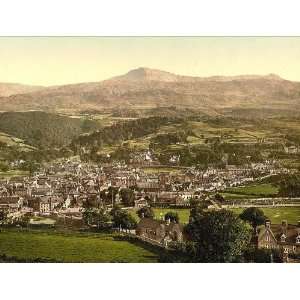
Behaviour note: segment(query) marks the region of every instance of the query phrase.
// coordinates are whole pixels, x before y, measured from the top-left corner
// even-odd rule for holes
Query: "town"
[[[228,165],[224,168],[209,167],[205,170],[199,170],[194,167],[176,167],[176,172],[172,172],[172,166],[160,166],[152,160],[150,150],[135,157],[131,164],[127,164],[123,161],[99,164],[88,162],[82,162],[79,157],[58,160],[53,162],[43,164],[39,169],[29,176],[17,176],[9,178],[2,178],[0,182],[0,214],[2,227],[49,228],[67,228],[71,230],[78,230],[84,228],[88,230],[110,230],[136,237],[151,245],[168,249],[179,244],[188,239],[184,229],[192,217],[180,221],[176,211],[191,210],[197,205],[203,207],[209,211],[223,210],[231,207],[240,208],[286,206],[300,206],[300,198],[272,198],[260,197],[231,202],[225,200],[222,194],[228,188],[244,186],[282,174],[290,174],[296,171],[282,167],[276,160],[267,160],[262,163],[251,163],[242,166]],[[265,228],[256,231],[252,238],[251,243],[259,249],[279,249],[282,261],[290,261],[289,255],[295,259],[300,254],[300,223],[292,225],[288,224],[286,220],[282,220],[282,224],[271,224],[269,219],[265,218],[264,223]],[[121,212],[118,217],[108,218],[109,213],[117,215],[117,209]],[[152,208],[158,213],[153,215]]]

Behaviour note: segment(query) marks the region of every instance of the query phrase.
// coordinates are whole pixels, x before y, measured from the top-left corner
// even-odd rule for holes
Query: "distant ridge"
[[[259,75],[248,75],[226,76],[214,76],[206,77],[186,76],[174,74],[169,72],[156,69],[154,69],[143,67],[139,67],[141,68],[134,69],[123,75],[114,77],[109,80],[138,81],[152,81],[173,82],[177,82],[184,81],[182,82],[207,81],[221,81],[244,80],[261,79],[272,80],[283,80],[281,77],[275,74]]]
[[[221,76],[202,77],[184,76],[160,70],[142,67],[130,71],[125,74],[102,81],[55,86],[43,88],[39,87],[29,87],[8,92],[9,96],[0,96],[0,111],[38,110],[55,112],[93,110],[117,108],[124,109],[167,107],[171,106],[196,109],[208,113],[232,108],[279,109],[285,109],[289,106],[300,111],[300,82],[285,80],[275,74],[257,75]]]
[[[16,83],[0,83],[0,97],[7,97],[16,94],[20,94],[33,92],[39,90],[43,88],[44,87],[38,86],[27,85]]]

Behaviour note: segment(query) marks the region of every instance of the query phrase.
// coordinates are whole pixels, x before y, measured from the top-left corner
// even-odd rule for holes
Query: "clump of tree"
[[[98,208],[100,209],[93,208],[89,207],[91,208],[86,208],[83,212],[83,219],[86,225],[90,226],[94,225],[95,226],[99,229],[105,229],[109,227],[110,227],[111,220],[111,216],[105,208]]]
[[[130,230],[134,229],[136,227],[137,223],[135,219],[127,210],[123,209],[122,210],[119,206],[115,206],[111,211],[110,213],[112,217],[113,226],[117,228],[123,229]]]
[[[134,206],[134,202],[135,198],[134,191],[132,189],[126,188],[124,188],[120,190],[120,192],[121,200],[123,205],[128,207],[133,206]]]
[[[75,152],[80,152],[80,148],[84,146],[86,149],[90,149],[95,146],[100,147],[106,145],[112,145],[119,144],[127,140],[142,137],[146,135],[157,131],[161,125],[167,125],[171,120],[170,118],[160,117],[150,117],[148,118],[142,118],[128,121],[124,122],[119,122],[110,126],[105,127],[88,135],[82,135],[77,138],[73,139],[71,144],[72,148]]]
[[[173,133],[169,133],[159,134],[152,138],[151,141],[152,143],[160,145],[169,145],[179,143],[186,143],[187,141],[187,134],[185,131],[181,130]]]
[[[300,174],[298,173],[296,174],[285,175],[279,182],[279,195],[283,196],[284,197],[299,197],[300,195]]]
[[[165,221],[169,220],[170,222],[179,223],[180,219],[178,213],[173,211],[170,211],[166,213],[164,217]]]
[[[4,211],[0,211],[0,224],[4,222],[6,219],[6,213]]]
[[[26,144],[30,144],[30,145],[45,149],[48,148],[61,147],[69,144],[73,138],[77,137],[84,132],[90,132],[100,128],[102,126],[96,121],[84,119],[84,120],[62,116],[57,114],[38,111],[33,111],[31,112],[5,112],[0,114],[0,130],[6,133],[24,140]]]
[[[141,208],[136,212],[139,218],[149,218],[153,219],[155,215],[154,216],[154,212],[152,208],[150,207],[143,207]]]
[[[199,214],[194,216],[186,227],[186,231],[191,241],[188,248],[187,253],[191,258],[192,261],[201,262],[234,262],[240,260],[244,251],[250,243],[251,235],[251,229],[248,225],[232,212],[227,210],[220,210],[218,211],[203,211]]]
[[[267,218],[262,210],[256,207],[250,207],[248,208],[247,208],[241,213],[239,217],[244,221],[250,223],[253,228],[255,233],[256,233],[257,227],[265,223],[265,222]]]

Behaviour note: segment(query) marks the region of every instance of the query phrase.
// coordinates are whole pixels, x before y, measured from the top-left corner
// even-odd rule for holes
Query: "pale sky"
[[[46,85],[55,85],[103,80],[114,76],[123,74],[134,68],[146,67],[159,69],[182,75],[201,76],[255,74],[260,75],[274,73],[286,79],[300,81],[300,37],[212,37],[97,37],[0,37],[0,82],[16,82],[25,84]]]

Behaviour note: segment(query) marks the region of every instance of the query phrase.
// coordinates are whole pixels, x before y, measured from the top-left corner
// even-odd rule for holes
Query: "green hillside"
[[[61,147],[69,144],[72,139],[85,132],[90,132],[100,128],[100,124],[95,121],[84,119],[79,119],[62,116],[55,114],[37,111],[31,111],[29,112],[5,112],[0,114],[0,131],[4,133],[18,138],[23,140],[25,144],[28,144],[33,146],[45,148],[50,147]]]

